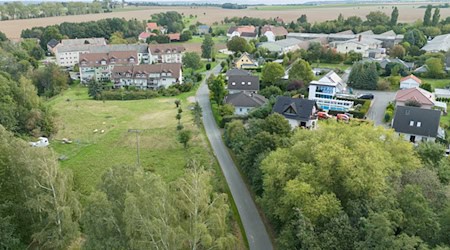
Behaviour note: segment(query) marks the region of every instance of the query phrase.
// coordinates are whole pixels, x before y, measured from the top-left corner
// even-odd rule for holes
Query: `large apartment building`
[[[127,44],[105,45],[92,44],[88,43],[89,44],[83,44],[67,45],[61,44],[55,47],[54,51],[57,65],[64,67],[72,67],[80,62],[80,55],[91,53],[105,53],[121,51],[131,51],[137,53],[137,60],[141,63],[150,63],[148,49],[147,44]]]
[[[112,77],[115,87],[118,88],[129,86],[133,86],[140,89],[153,89],[166,88],[172,85],[177,83],[182,84],[182,67],[181,63],[163,63],[159,64],[136,65],[124,66],[115,66],[112,72]]]
[[[153,63],[182,63],[182,59],[183,53],[186,50],[183,46],[167,44],[149,44],[148,47],[149,58],[150,64]]]
[[[130,65],[134,65],[139,64],[137,52],[133,51],[111,51],[113,52],[101,53],[87,53],[80,56],[79,66],[80,70],[80,78],[81,82],[85,83],[93,79],[97,81],[107,81],[111,80],[112,70],[117,66]]]

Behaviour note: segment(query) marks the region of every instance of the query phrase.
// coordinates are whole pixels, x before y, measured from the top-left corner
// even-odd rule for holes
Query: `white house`
[[[257,94],[251,93],[242,92],[238,92],[236,93],[230,94],[225,97],[224,101],[225,103],[233,105],[235,108],[234,114],[237,115],[247,115],[252,109],[260,107],[269,101],[263,96]]]
[[[264,25],[261,29],[261,35],[267,36],[268,42],[275,42],[277,37],[278,38],[280,37],[285,38],[289,32],[282,26]]]
[[[386,51],[382,47],[382,41],[376,39],[363,37],[361,34],[358,38],[345,41],[340,41],[334,42],[330,45],[335,48],[337,52],[345,54],[351,52],[361,53],[363,57],[368,58],[380,58],[386,56]]]
[[[346,89],[346,84],[334,71],[330,71],[323,77],[317,81],[315,80],[309,83],[309,92],[308,99],[316,101],[317,105],[324,110],[347,111],[353,107],[354,102],[351,101],[335,99],[336,95],[339,94],[344,93]]]
[[[149,64],[125,66],[115,66],[112,72],[112,77],[115,87],[121,87],[132,86],[141,89],[153,89],[166,88],[172,85],[177,83],[182,84],[182,65],[179,63],[163,63],[159,64]]]
[[[317,113],[319,108],[314,100],[310,100],[298,98],[293,98],[285,96],[278,96],[273,108],[273,113],[278,113],[285,117],[293,129],[300,127],[311,129],[315,129],[317,126],[317,122],[318,118]]]
[[[230,27],[227,33],[227,36],[230,41],[235,36],[244,38],[247,40],[255,39],[258,37],[258,33],[255,26],[251,25],[246,25],[248,26],[244,26]]]
[[[183,46],[167,44],[149,44],[148,49],[149,53],[150,63],[182,63],[183,52],[186,50]]]
[[[411,74],[411,75],[401,78],[400,83],[400,89],[418,88],[422,83],[422,81],[417,77]]]

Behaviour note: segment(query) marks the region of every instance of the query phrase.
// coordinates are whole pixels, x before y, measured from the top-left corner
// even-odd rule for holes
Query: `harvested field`
[[[0,21],[0,31],[4,32],[9,38],[14,39],[19,38],[22,30],[38,26],[44,26],[56,24],[63,22],[78,22],[98,20],[100,19],[116,17],[129,19],[134,18],[141,20],[147,20],[151,14],[169,11],[176,11],[185,15],[197,15],[197,20],[202,23],[211,24],[216,21],[219,22],[226,17],[242,16],[248,16],[262,18],[267,18],[282,17],[286,23],[295,20],[302,14],[306,14],[310,22],[334,19],[341,13],[345,17],[353,15],[365,17],[369,12],[379,10],[384,12],[390,15],[393,6],[398,6],[399,10],[399,22],[412,22],[422,18],[425,10],[417,7],[424,4],[384,4],[382,5],[362,5],[358,6],[346,5],[336,5],[311,7],[293,6],[289,8],[273,6],[265,7],[253,7],[249,9],[239,10],[224,9],[216,7],[182,7],[178,6],[172,7],[152,7],[131,8],[123,9],[125,10],[110,13],[94,14],[75,16],[68,16],[32,19],[4,21]],[[445,9],[441,9],[441,19],[450,16],[450,8]]]

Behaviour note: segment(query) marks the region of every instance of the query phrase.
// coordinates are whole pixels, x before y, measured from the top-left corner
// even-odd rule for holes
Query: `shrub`
[[[98,100],[132,100],[149,99],[154,98],[159,96],[159,92],[152,90],[135,90],[133,91],[120,89],[118,90],[112,90],[102,91],[101,95],[98,95],[97,101]]]
[[[206,70],[210,70],[211,69],[211,65],[212,64],[208,63],[206,65]]]
[[[392,120],[393,116],[393,112],[390,110],[386,110],[384,117],[384,122],[388,123],[389,122]]]
[[[377,90],[386,90],[390,89],[390,82],[384,79],[380,79],[377,84]]]

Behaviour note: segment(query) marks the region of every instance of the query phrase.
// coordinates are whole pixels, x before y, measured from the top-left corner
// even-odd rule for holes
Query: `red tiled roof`
[[[405,102],[409,100],[414,100],[418,102],[423,105],[434,105],[432,98],[433,97],[431,93],[423,89],[419,88],[409,88],[411,89],[407,89],[399,90],[397,93],[395,97],[395,101]]]
[[[167,35],[171,41],[175,41],[173,40],[179,41],[180,39],[180,33],[174,33],[172,34],[167,34]]]
[[[261,34],[265,34],[265,32],[270,31],[272,31],[273,32],[275,36],[285,36],[289,33],[288,32],[285,28],[281,26],[266,25],[262,27]]]
[[[152,55],[153,54],[166,54],[167,52],[174,53],[180,53],[185,51],[186,50],[185,47],[179,45],[165,44],[149,44],[148,48]]]
[[[134,77],[136,73],[143,74],[141,73],[149,74],[154,73],[169,72],[171,73],[173,77],[178,79],[180,76],[182,65],[179,63],[162,63],[160,64],[142,64],[138,65],[122,66],[115,66],[113,70],[113,77],[117,77],[118,73],[127,73],[125,72],[132,73]]]
[[[139,36],[140,39],[145,39],[152,36],[156,36],[156,35],[155,33],[147,32],[142,32]]]
[[[402,82],[409,79],[413,79],[415,81],[420,84],[422,83],[421,79],[420,79],[417,77],[411,74],[411,75],[401,78],[400,82]]]
[[[151,23],[147,23],[147,29],[152,30],[158,29],[158,27],[157,23],[153,22],[149,22]]]

